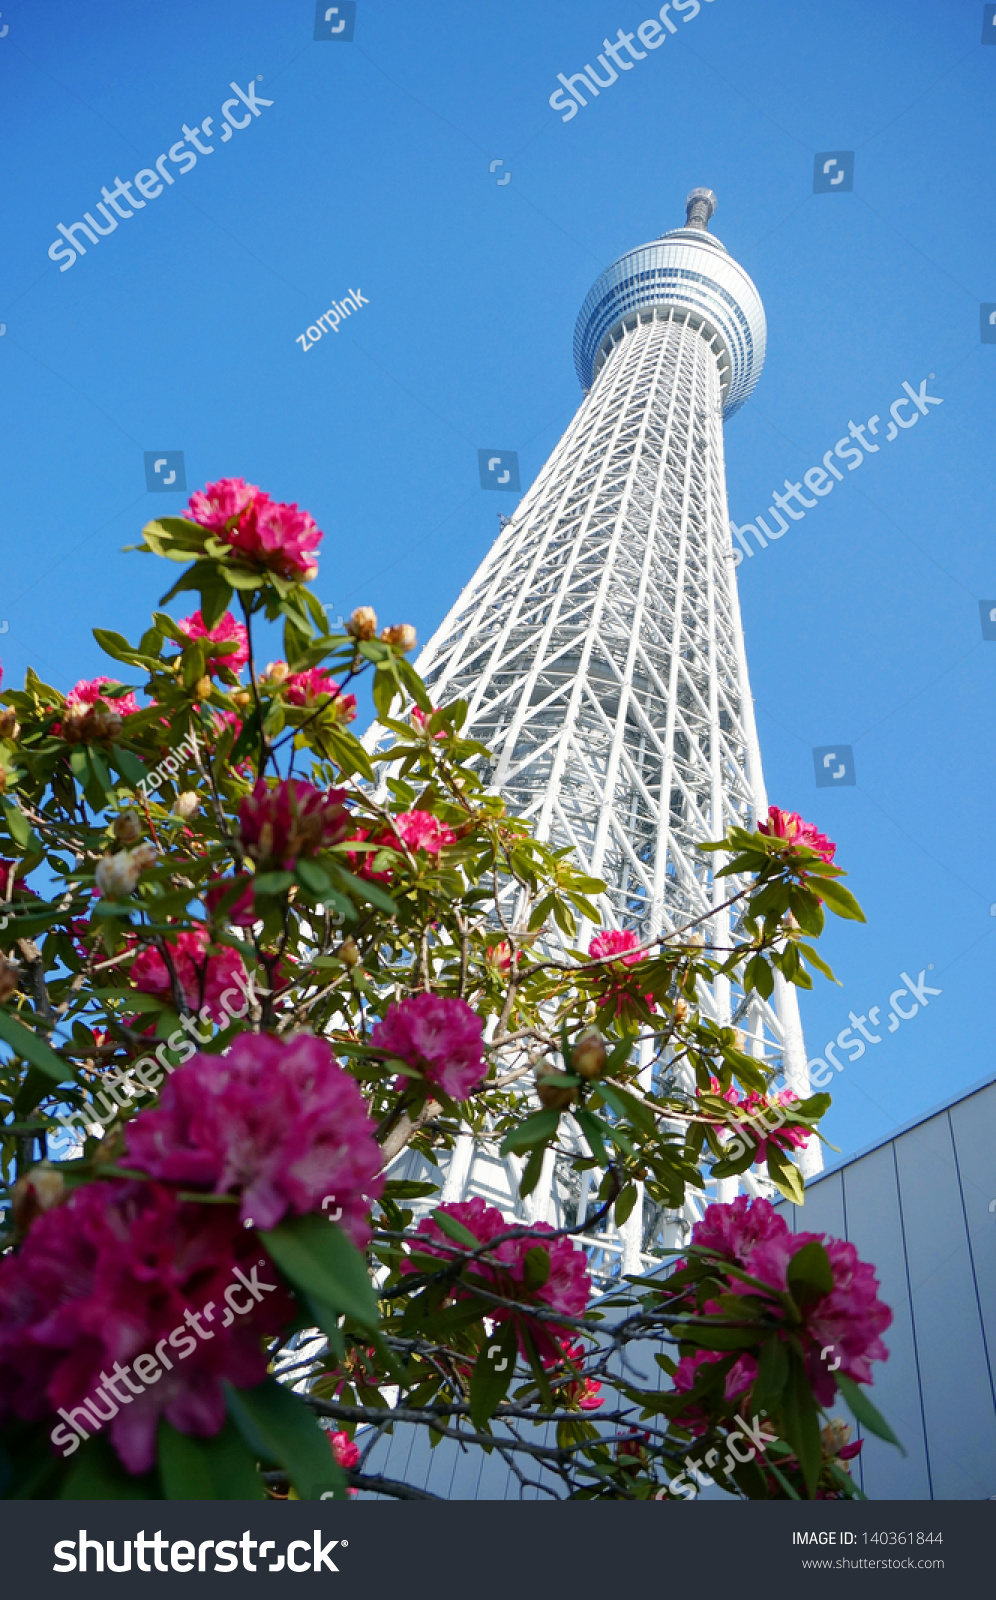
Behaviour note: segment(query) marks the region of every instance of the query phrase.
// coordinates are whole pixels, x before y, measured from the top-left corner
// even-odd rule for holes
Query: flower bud
[[[376,614],[372,607],[362,606],[354,610],[347,625],[347,632],[358,641],[367,641],[376,637],[377,623]]]
[[[20,732],[20,725],[17,720],[16,713],[12,707],[0,707],[0,738],[15,740]]]
[[[686,1001],[679,998],[674,1003],[672,1014],[673,1023],[677,1025],[683,1023],[687,1018],[689,1014],[689,1008]]]
[[[200,808],[201,802],[197,792],[188,790],[181,793],[177,798],[172,807],[173,814],[185,820],[192,818]]]
[[[416,629],[411,624],[400,624],[384,628],[380,636],[381,640],[393,647],[403,654],[408,654],[415,648],[417,641]]]
[[[290,674],[290,669],[287,661],[279,660],[268,664],[263,680],[272,684],[279,684],[284,682]]]
[[[123,725],[123,720],[120,714],[103,706],[99,700],[90,710],[89,719],[89,732],[83,735],[104,742],[114,742],[120,733]]]
[[[4,1001],[10,998],[16,991],[19,985],[21,975],[19,965],[0,953],[0,1001]]]
[[[705,947],[705,936],[700,929],[694,929],[687,937],[685,941],[687,945],[699,949]]]
[[[239,690],[232,695],[232,699],[235,705],[242,709],[250,705],[252,697],[249,691],[245,690]]]
[[[577,1090],[565,1073],[549,1073],[537,1081],[537,1094],[542,1106],[549,1109],[563,1110],[569,1107],[576,1096]]]
[[[157,856],[156,847],[150,843],[144,843],[131,850],[125,850],[115,854],[105,855],[98,864],[95,875],[97,888],[103,896],[113,899],[122,898],[131,894],[136,886],[141,872],[154,863]]]
[[[113,832],[115,840],[121,844],[128,845],[133,843],[141,837],[143,830],[142,819],[136,811],[130,810],[118,815],[113,824]]]
[[[353,939],[349,936],[341,944],[338,950],[339,957],[348,968],[352,969],[359,965],[361,959],[359,950]]]
[[[24,1234],[36,1217],[51,1209],[60,1202],[65,1192],[65,1183],[61,1173],[47,1163],[41,1163],[18,1179],[12,1191],[12,1213],[17,1233]]]
[[[197,682],[194,688],[194,692],[195,696],[198,701],[205,701],[209,699],[213,691],[213,684],[210,675],[204,675]]]
[[[147,842],[138,846],[131,851],[131,859],[139,873],[154,865],[158,854],[156,846],[152,842]]]
[[[734,1046],[738,1051],[743,1052],[746,1044],[746,1036],[743,1030],[738,1028],[734,1030]]]
[[[571,1051],[571,1064],[578,1075],[586,1079],[593,1079],[601,1073],[605,1066],[607,1055],[604,1041],[596,1029],[586,1029],[581,1035]]]

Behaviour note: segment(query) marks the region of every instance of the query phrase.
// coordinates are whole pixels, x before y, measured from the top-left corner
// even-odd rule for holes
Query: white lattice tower
[[[462,696],[470,704],[465,733],[486,743],[497,758],[490,780],[514,812],[532,820],[540,837],[572,848],[587,871],[605,881],[604,922],[649,936],[687,923],[728,898],[731,880],[713,877],[722,857],[696,854],[697,841],[722,837],[731,823],[750,828],[766,806],[739,607],[725,486],[723,419],[738,409],[757,381],[764,358],[765,316],[754,284],[705,227],[716,203],[709,190],[690,195],[687,226],[625,255],[596,281],[582,308],[575,338],[576,364],[587,396],[544,468],[417,662],[437,704]],[[781,1067],[788,1087],[808,1093],[808,1073],[794,989],[778,978],[772,1004],[744,996],[723,979],[700,997],[704,1014],[742,1028],[755,1055]],[[477,1191],[515,1210],[517,1164],[467,1139],[448,1165],[446,1199]],[[619,1236],[604,1236],[606,1269],[613,1254],[634,1271],[656,1238],[672,1242],[675,1218],[644,1213],[640,1204]],[[526,1214],[558,1222],[586,1204],[549,1162]],[[728,944],[728,912],[710,922],[710,943]]]

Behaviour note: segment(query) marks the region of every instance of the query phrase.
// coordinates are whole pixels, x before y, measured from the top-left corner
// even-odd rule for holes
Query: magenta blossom
[[[455,836],[451,829],[428,811],[416,810],[392,817],[392,825],[405,846],[412,852],[421,849],[429,854],[438,856],[442,849],[454,843]]]
[[[89,708],[96,706],[98,701],[121,716],[131,715],[141,710],[132,691],[120,696],[107,696],[102,691],[108,688],[115,689],[121,688],[120,681],[104,676],[99,676],[92,680],[80,680],[66,695],[66,710]]]
[[[203,622],[201,611],[197,610],[190,616],[179,621],[178,626],[191,640],[204,639],[217,644],[234,644],[238,647],[232,652],[206,655],[206,664],[209,670],[225,666],[238,675],[249,659],[248,633],[245,625],[237,621],[230,612],[226,611],[212,629],[207,629]]]
[[[782,812],[778,807],[770,806],[767,823],[758,823],[756,830],[766,837],[782,839],[791,846],[804,846],[812,850],[825,862],[832,862],[837,846],[816,829],[815,825],[804,822],[798,814]]]
[[[312,517],[294,504],[275,502],[265,493],[239,479],[223,479],[192,495],[187,514],[195,522],[211,531],[251,566],[270,570],[291,581],[313,579],[318,570],[315,552],[323,537]]]
[[[421,1073],[430,1084],[437,1086],[453,1100],[463,1100],[483,1082],[486,1072],[482,1046],[483,1024],[476,1012],[463,999],[419,993],[389,1006],[385,1018],[376,1024],[371,1035],[371,1045],[387,1056],[398,1058]]]
[[[319,790],[304,780],[280,780],[273,787],[260,778],[251,794],[241,801],[239,819],[243,848],[262,870],[292,870],[300,857],[308,858],[345,838],[351,824],[350,816],[343,803],[346,792],[340,789]]]
[[[131,982],[141,992],[159,996],[171,1004],[173,1000],[171,965],[184,1003],[189,1010],[199,1014],[203,1008],[215,1024],[223,1025],[232,1009],[238,1014],[245,1003],[238,981],[245,978],[245,966],[238,952],[227,946],[218,946],[214,953],[208,953],[210,940],[206,929],[199,928],[178,933],[174,941],[167,943],[170,966],[157,946],[147,945],[135,958],[130,971]]]
[[[640,942],[636,933],[631,930],[605,930],[594,936],[589,946],[589,956],[594,960],[618,956],[624,965],[631,965],[643,959],[645,952],[638,948]]]
[[[352,694],[340,694],[340,686],[328,670],[320,667],[314,667],[303,671],[288,674],[282,685],[287,700],[290,704],[309,710],[323,706],[326,712],[331,712],[337,722],[344,724],[352,722],[356,715],[356,699]]]
[[[888,1352],[880,1337],[892,1322],[892,1311],[877,1297],[878,1282],[872,1265],[860,1261],[853,1244],[814,1233],[793,1233],[768,1201],[741,1196],[729,1204],[711,1204],[692,1232],[692,1244],[716,1250],[779,1293],[786,1292],[788,1267],[794,1254],[810,1242],[824,1243],[834,1278],[833,1289],[807,1307],[802,1328],[797,1331],[806,1348],[807,1372],[816,1398],[822,1406],[832,1403],[837,1384],[820,1353],[831,1347],[841,1371],[858,1383],[871,1382],[871,1361],[888,1359]],[[732,1277],[727,1284],[728,1293],[762,1295],[763,1291]]]
[[[127,1126],[128,1161],[155,1178],[220,1194],[236,1192],[241,1196],[239,1217],[267,1231],[287,1216],[319,1212],[327,1199],[334,1211],[325,1210],[360,1248],[370,1237],[370,1203],[382,1190],[380,1149],[359,1087],[337,1063],[327,1042],[302,1033],[287,1040],[243,1032],[223,1056],[198,1054],[175,1071],[162,1091],[159,1106],[141,1113]]]
[[[115,1180],[81,1185],[65,1202],[35,1219],[20,1250],[0,1258],[0,1414],[56,1423],[54,1443],[70,1455],[84,1438],[106,1426],[113,1444],[129,1472],[142,1474],[152,1466],[160,1417],[184,1433],[205,1437],[218,1433],[226,1419],[225,1383],[248,1388],[264,1380],[268,1364],[263,1338],[275,1336],[294,1314],[294,1306],[253,1234],[240,1226],[233,1208],[181,1202],[176,1191],[159,1184]],[[143,1355],[147,1360],[136,1384],[130,1366]],[[258,1297],[246,1286],[256,1281]]]
[[[523,1231],[520,1238],[506,1240],[489,1253],[495,1265],[477,1258],[469,1270],[509,1300],[545,1307],[574,1318],[582,1316],[588,1304],[591,1288],[585,1253],[565,1237],[548,1237],[554,1232],[547,1224],[538,1223]],[[499,1210],[477,1197],[468,1202],[444,1204],[437,1209],[464,1226],[480,1244],[520,1228],[515,1221],[509,1222]],[[526,1326],[543,1361],[563,1361],[565,1339],[573,1338],[573,1330],[549,1321],[537,1320],[498,1305],[487,1312],[498,1323],[513,1320],[519,1332],[519,1347],[524,1350],[521,1330]],[[453,1260],[453,1243],[431,1216],[420,1221],[415,1235],[418,1251]],[[550,1272],[542,1286],[532,1287],[526,1282],[526,1255],[539,1246],[549,1256]],[[425,1270],[409,1256],[401,1265],[403,1274]],[[473,1291],[457,1287],[458,1297]]]
[[[205,908],[209,917],[214,917],[216,909],[222,900],[229,896],[236,884],[242,886],[240,892],[219,915],[221,921],[240,927],[252,926],[259,916],[254,907],[254,895],[251,875],[241,874],[236,877],[217,879],[206,891],[204,896]]]

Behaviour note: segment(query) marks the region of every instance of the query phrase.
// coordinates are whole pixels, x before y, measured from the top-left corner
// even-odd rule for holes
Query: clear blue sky
[[[165,0],[153,8],[112,0],[10,0],[0,19],[4,226],[0,257],[0,436],[4,489],[0,657],[9,683],[30,663],[60,687],[104,667],[89,631],[97,623],[135,636],[164,583],[160,563],[120,552],[149,516],[181,508],[182,496],[145,492],[144,451],[182,448],[189,485],[240,474],[310,509],[326,532],[319,596],[344,612],[363,601],[429,637],[515,501],[477,486],[478,447],[516,448],[527,486],[580,402],[570,348],[577,308],[595,275],[625,249],[680,223],[687,190],[708,184],[720,197],[713,229],[757,281],[769,316],[769,361],[755,396],[727,429],[730,511],[743,524],[847,432],[922,382],[944,402],[863,463],[784,538],[739,568],[747,644],[769,793],[834,836],[869,925],[834,925],[827,944],[844,989],[823,986],[801,1002],[810,1054],[869,1008],[922,969],[943,993],[834,1080],[830,1136],[853,1151],[990,1072],[996,846],[993,835],[995,642],[983,643],[977,601],[996,595],[992,497],[996,347],[979,343],[979,303],[995,302],[996,49],[980,45],[984,7],[975,0],[843,0],[829,8],[791,0],[685,0],[687,22],[566,124],[547,103],[558,79],[595,60],[603,42],[657,14],[647,0],[358,0],[352,43],[313,42],[314,5],[305,0]],[[65,271],[47,257],[58,224],[78,221],[119,178],[130,180],[210,114],[215,149]],[[816,790],[810,749],[840,741],[855,746],[857,786]],[[853,193],[812,194],[815,153],[856,151]],[[351,287],[370,303],[307,353],[295,339]],[[222,143],[221,109],[234,83],[274,102]]]

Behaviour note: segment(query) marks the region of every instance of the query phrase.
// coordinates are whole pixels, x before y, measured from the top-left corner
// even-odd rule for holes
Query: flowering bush
[[[561,1493],[642,1500],[661,1493],[695,1439],[710,1453],[766,1410],[779,1435],[756,1460],[737,1455],[723,1486],[753,1498],[850,1494],[848,1425],[826,1409],[844,1401],[869,1429],[889,1434],[866,1394],[888,1319],[871,1270],[845,1242],[789,1232],[765,1199],[710,1207],[670,1278],[635,1281],[604,1266],[627,1227],[663,1269],[673,1258],[654,1219],[676,1214],[702,1182],[756,1169],[766,1193],[805,1199],[796,1153],[817,1138],[828,1095],[791,1099],[772,1060],[745,1053],[743,1036],[698,1008],[702,990],[724,978],[738,1007],[827,968],[811,945],[827,913],[861,918],[824,836],[786,812],[702,846],[725,854],[724,938],[710,942],[707,918],[673,932],[605,926],[606,886],[532,833],[488,786],[488,751],[464,734],[465,702],[434,706],[408,659],[415,631],[360,606],[340,634],[308,588],[322,536],[310,515],[235,478],[193,494],[186,515],[148,523],[140,547],[181,566],[139,642],[99,628],[94,635],[121,675],[80,682],[65,696],[34,675],[0,695],[0,1152],[0,1444],[11,1495],[51,1498],[189,1498],[209,1482],[230,1497],[399,1492],[359,1451],[357,1430],[401,1406],[405,1423],[475,1451],[495,1428],[511,1470],[548,1471]],[[509,1180],[508,1204],[442,1199],[439,1181],[475,1149]],[[651,1339],[668,1349],[672,1385],[662,1393],[625,1351]],[[380,724],[379,739],[362,744],[350,727],[364,674]],[[558,1222],[523,1221],[542,1174],[555,1173]],[[279,625],[283,656],[260,671],[260,630]],[[193,590],[200,606],[178,620],[164,607]]]

